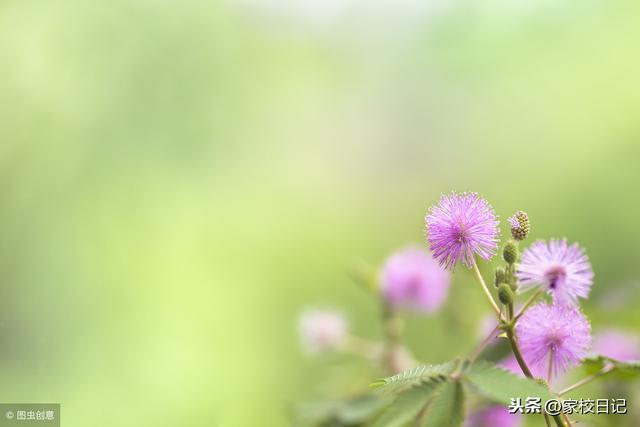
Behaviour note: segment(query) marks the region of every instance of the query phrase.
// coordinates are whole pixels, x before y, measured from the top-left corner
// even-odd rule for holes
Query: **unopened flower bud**
[[[512,290],[509,284],[505,283],[501,283],[498,289],[498,297],[501,303],[505,305],[508,305],[513,303],[514,295]]]
[[[518,257],[518,248],[516,242],[512,241],[508,241],[505,245],[504,249],[503,250],[503,257],[505,261],[509,264],[513,264],[517,261]]]
[[[518,283],[517,277],[515,275],[511,275],[510,279],[508,282],[513,292],[516,293],[518,289],[519,284]]]
[[[502,283],[506,281],[506,277],[504,268],[498,267],[495,272],[495,276],[494,283],[495,287],[497,287]]]
[[[522,211],[517,211],[513,216],[508,219],[511,225],[511,232],[514,239],[519,240],[524,240],[527,236],[530,230],[530,224],[528,216],[526,212]]]

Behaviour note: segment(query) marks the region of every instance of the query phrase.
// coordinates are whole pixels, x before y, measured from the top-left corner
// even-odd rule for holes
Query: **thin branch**
[[[523,314],[524,314],[529,307],[529,306],[533,304],[540,295],[544,292],[542,288],[539,288],[529,299],[523,306],[515,317],[516,322]]]
[[[383,352],[383,362],[386,370],[392,375],[398,373],[401,369],[398,365],[397,360],[398,356],[398,352],[401,346],[402,324],[402,319],[399,318],[398,314],[390,304],[383,302],[382,313],[382,320],[385,337],[385,346]]]
[[[473,351],[468,358],[469,362],[474,362],[479,356],[486,348],[490,344],[492,340],[496,338],[496,335],[500,328],[500,325],[496,325],[496,326],[491,332]]]
[[[515,337],[513,333],[513,328],[509,327],[507,330],[507,336],[511,345],[512,350],[517,361],[521,369],[525,375],[529,378],[533,379],[533,375],[526,363],[518,346]]]
[[[480,272],[478,268],[477,264],[474,259],[473,265],[473,269],[477,279],[480,283],[483,290],[490,302],[499,320],[502,318],[500,309],[493,298]]]
[[[561,396],[570,392],[576,389],[593,381],[594,380],[611,372],[617,368],[613,365],[605,367],[600,371],[585,378],[559,392],[558,395]]]
[[[414,421],[414,425],[417,427],[423,426],[422,425],[425,417],[430,407],[433,400],[434,399],[429,399],[429,400],[422,408],[416,417]]]
[[[506,332],[514,354],[519,365],[525,376],[531,379],[534,378],[521,353],[519,348],[515,337],[513,333],[513,325],[509,325]],[[571,423],[563,421],[562,417],[558,415],[551,415],[554,421],[558,427],[564,427],[566,426],[571,427]]]

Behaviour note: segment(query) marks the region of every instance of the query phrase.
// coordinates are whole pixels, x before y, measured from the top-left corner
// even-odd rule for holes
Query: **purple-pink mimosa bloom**
[[[574,366],[578,365],[587,354],[591,344],[591,330],[589,322],[580,310],[572,306],[560,304],[549,304],[541,302],[527,310],[516,325],[516,334],[523,356],[534,372],[541,373],[547,373],[551,352],[552,371],[555,376]]]
[[[382,293],[388,302],[395,307],[424,312],[432,312],[436,310],[443,304],[447,297],[450,281],[450,273],[439,266],[428,253],[416,247],[410,247],[395,253],[388,258],[382,272],[381,279]]]
[[[472,413],[468,418],[465,427],[517,427],[521,425],[522,417],[519,413],[511,414],[508,408],[500,405],[493,405],[483,409]]]
[[[521,285],[525,288],[541,283],[553,297],[555,301],[565,304],[577,305],[577,298],[587,298],[593,281],[593,272],[589,261],[583,249],[577,244],[568,245],[566,239],[551,239],[548,243],[541,240],[535,242],[524,251],[517,272],[517,276]]]
[[[490,204],[476,193],[466,193],[458,194],[453,192],[449,195],[442,195],[437,205],[432,207],[425,218],[428,243],[435,259],[443,266],[452,270],[458,262],[462,262],[465,266],[470,267],[475,263],[474,255],[478,255],[486,261],[496,254],[499,230],[496,216]]]
[[[600,355],[619,361],[631,361],[640,360],[640,339],[637,335],[627,332],[613,329],[609,329],[596,335],[594,339],[593,352]]]

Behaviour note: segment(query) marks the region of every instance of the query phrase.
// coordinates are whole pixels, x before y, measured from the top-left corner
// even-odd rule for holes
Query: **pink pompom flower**
[[[593,281],[593,271],[584,250],[577,244],[568,245],[566,239],[551,239],[548,243],[541,240],[535,242],[528,248],[524,252],[517,270],[517,276],[521,285],[526,289],[537,284],[543,285],[556,301],[565,304],[577,305],[577,298],[587,298]]]
[[[380,281],[384,297],[394,307],[420,312],[431,313],[440,308],[447,298],[450,281],[450,275],[448,271],[444,270],[424,251],[416,247],[410,247],[390,255],[383,268]]]
[[[458,262],[468,267],[472,267],[475,261],[473,256],[477,255],[486,260],[490,259],[496,254],[498,243],[498,221],[493,209],[490,204],[476,193],[466,193],[458,194],[454,192],[448,195],[442,195],[437,205],[430,208],[425,218],[428,243],[435,259],[443,266],[449,269],[454,269]]]
[[[548,372],[550,358],[552,365],[552,374],[557,375],[580,363],[587,354],[591,344],[591,330],[589,322],[580,310],[571,306],[559,304],[549,304],[542,302],[528,309],[516,324],[516,336],[521,350],[526,361],[535,372]]]
[[[640,339],[637,335],[627,332],[613,329],[609,329],[597,334],[594,339],[593,352],[600,355],[619,361],[631,361],[640,360]]]

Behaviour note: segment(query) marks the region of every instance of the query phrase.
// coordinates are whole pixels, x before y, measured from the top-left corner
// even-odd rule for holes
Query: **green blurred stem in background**
[[[480,283],[483,290],[490,302],[499,320],[501,320],[501,311],[491,294],[478,268],[477,264],[474,259],[473,268],[474,272],[477,278]]]
[[[383,325],[385,336],[385,346],[383,358],[384,368],[392,375],[401,371],[402,367],[398,366],[398,354],[400,350],[400,339],[403,327],[402,320],[398,315],[396,310],[389,304],[385,302],[382,302],[382,311]]]

